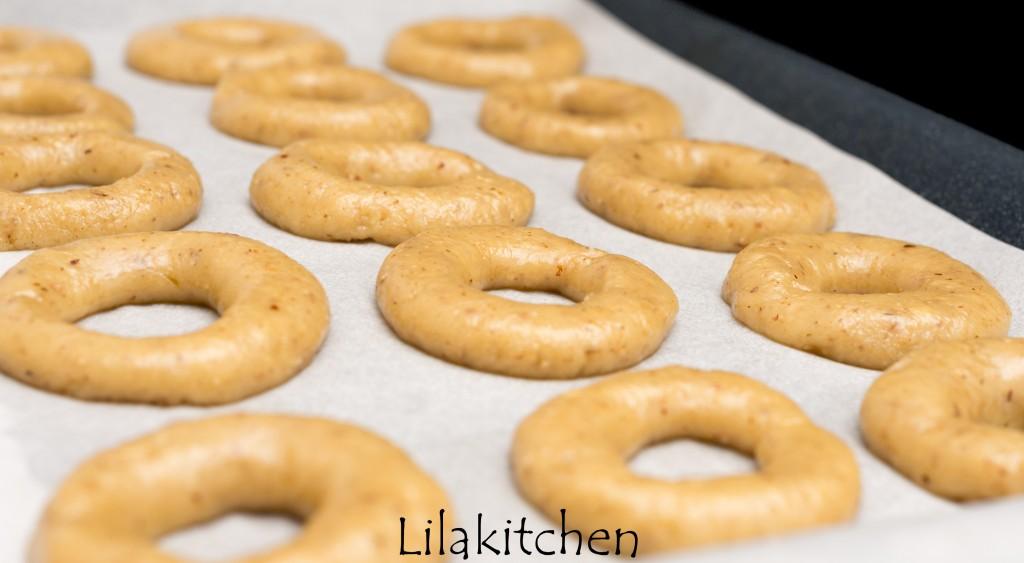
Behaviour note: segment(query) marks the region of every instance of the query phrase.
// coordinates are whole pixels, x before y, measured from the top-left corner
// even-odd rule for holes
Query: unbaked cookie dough
[[[60,77],[30,76],[0,78],[0,138],[10,136],[57,134],[91,131],[130,132],[134,125],[134,118],[131,110],[122,100],[110,93],[82,80]]]
[[[392,41],[387,51],[387,64],[394,70],[440,82],[469,87],[488,87],[502,82],[560,77],[578,73],[584,58],[583,46],[573,32],[559,21],[542,17],[514,17],[503,19],[444,19],[414,25],[401,30]]]
[[[298,68],[278,68],[228,73],[217,85],[210,118],[215,127],[232,136],[268,145],[281,146],[306,138],[331,138],[355,141],[414,141],[424,139],[430,128],[430,114],[427,105],[411,91],[374,72],[343,66],[309,66]]]
[[[329,319],[328,303],[321,285],[310,272],[277,250],[250,239],[226,234],[191,232],[166,232],[99,237],[34,252],[0,278],[0,372],[35,387],[83,399],[163,404],[213,405],[236,401],[286,382],[310,362],[326,335]],[[205,304],[219,312],[221,318],[202,330],[182,335],[144,338],[121,337],[82,329],[75,322],[94,313],[127,304],[143,304],[162,302]]]
[[[819,175],[810,169],[777,155],[741,145],[684,139],[672,139],[613,145],[600,150],[588,159],[579,177],[578,198],[588,209],[617,225],[653,238],[677,244],[709,250],[734,252],[759,239],[778,234],[828,231],[834,223],[835,207],[831,195]]]
[[[301,532],[290,542],[271,551],[243,559],[251,563],[322,562],[370,563],[406,561],[400,554],[399,518],[421,523],[451,505],[441,487],[398,448],[377,435],[353,425],[324,419],[279,415],[235,414],[177,423],[94,456],[69,475],[47,507],[30,548],[29,563],[166,563],[182,561],[161,550],[156,543],[161,536],[237,511],[285,512],[305,521]],[[445,558],[436,553],[414,557],[418,561],[440,561]]]
[[[90,79],[92,72],[92,63],[89,53],[82,45],[73,39],[45,31],[22,27],[8,26],[0,26],[0,78],[22,76],[63,76]]]
[[[467,155],[451,150],[414,142],[351,142],[317,139],[293,143],[258,169],[251,183],[250,196],[253,207],[268,221],[292,233],[315,239],[341,241],[372,240],[384,244],[395,245],[429,228],[442,226],[497,225],[521,226],[527,222],[533,209],[534,195],[527,187],[512,179],[500,176]]]
[[[859,473],[853,454],[843,442],[808,419],[794,402],[763,384],[735,373],[691,370],[676,365],[660,369],[612,375],[592,385],[565,393],[546,403],[522,422],[516,433],[511,454],[513,472],[521,494],[550,518],[558,522],[564,508],[567,528],[583,530],[586,538],[592,530],[632,529],[638,536],[640,554],[770,535],[846,521],[856,514],[860,492]],[[757,473],[697,480],[658,480],[632,473],[627,461],[645,446],[677,438],[711,441],[750,455],[758,462]]]
[[[887,238],[847,233],[781,235],[756,241],[737,254],[723,287],[723,299],[730,304],[734,317],[748,327],[780,343],[849,364],[872,369],[884,369],[913,349],[934,341],[1006,336],[1011,314],[1006,302],[986,280],[970,267],[934,249]]]
[[[657,350],[673,323],[679,305],[671,288],[655,273],[634,260],[587,247],[537,228],[488,226],[430,229],[402,243],[385,259],[377,278],[377,304],[387,322],[401,339],[433,355],[475,369],[528,378],[572,378],[610,372],[632,366]],[[572,305],[530,304],[490,295],[487,290],[505,288],[557,292],[577,303]]]

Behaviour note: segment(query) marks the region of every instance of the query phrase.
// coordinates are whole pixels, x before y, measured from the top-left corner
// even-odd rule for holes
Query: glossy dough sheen
[[[0,371],[33,386],[83,399],[157,403],[210,405],[235,401],[281,384],[300,371],[312,359],[326,334],[330,314],[325,293],[314,276],[282,253],[259,242],[233,235],[195,232],[173,232],[124,235],[89,239],[32,253],[0,279]],[[219,320],[198,331],[177,336],[138,338],[122,337],[81,329],[73,323],[91,314],[127,304],[138,304],[175,302],[207,305],[221,314]]]
[[[362,143],[326,140],[307,140],[292,144],[261,166],[254,175],[250,190],[252,206],[267,220],[288,231],[314,239],[349,241],[370,239],[384,244],[395,245],[428,228],[443,226],[481,225],[524,225],[532,213],[534,197],[528,188],[513,180],[496,174],[463,153],[419,143]]]
[[[313,418],[278,415],[235,415],[177,423],[98,455],[82,464],[67,478],[47,508],[38,527],[29,555],[29,563],[185,563],[158,548],[159,537],[234,511],[272,511],[289,513],[305,520],[303,529],[293,541],[267,552],[234,560],[238,563],[374,563],[407,561],[409,556],[399,556],[398,518],[422,523],[450,505],[443,490],[402,451],[379,436],[353,425]],[[417,556],[416,561],[441,561],[441,556]]]
[[[202,188],[199,176],[188,160],[169,148],[126,135],[102,133],[81,133],[0,140],[0,251],[30,249],[53,246],[84,238],[121,233],[177,229],[190,222],[198,214],[202,197]],[[18,192],[40,187],[50,187],[86,183],[94,187],[44,194],[22,194]]]
[[[641,554],[774,534],[848,520],[856,514],[860,492],[858,467],[851,452],[838,438],[813,424],[791,400],[766,386],[743,376],[726,372],[705,372],[674,366],[661,369],[613,375],[590,386],[565,393],[548,402],[523,421],[515,435],[511,456],[515,479],[523,495],[550,518],[559,522],[561,509],[566,509],[566,528],[584,529],[586,538],[592,530],[636,530]],[[639,476],[631,471],[627,461],[645,446],[679,437],[714,442],[754,456],[760,469],[752,474],[715,478],[668,481]]]
[[[497,20],[450,19],[433,21],[408,27],[399,32],[388,48],[387,65],[397,71],[445,83],[470,87],[485,87],[508,81],[552,78],[575,74],[582,65],[584,57],[583,46],[573,32],[557,20],[538,17],[517,17]]]
[[[476,369],[529,378],[571,378],[609,372],[631,366],[653,353],[665,338],[679,309],[674,293],[653,271],[628,258],[585,247],[539,229],[520,227],[433,228],[401,244],[386,258],[377,278],[377,304],[386,320],[401,339],[438,357]],[[557,292],[574,301],[575,305],[529,304],[490,295],[486,290],[504,288]]]
[[[430,129],[430,113],[425,103],[411,91],[374,72],[341,66],[314,66],[298,68],[279,68],[228,73],[217,85],[210,121],[220,130],[235,137],[268,145],[283,146],[298,140],[317,137],[361,141],[413,141],[423,139]]]
[[[600,150],[588,159],[579,177],[578,197],[587,208],[615,224],[650,237],[686,246],[719,251],[737,251],[755,240],[777,234],[827,231],[834,224],[835,208],[831,195],[820,177],[814,171],[774,154],[734,144],[676,139],[614,145]]]
[[[74,40],[60,35],[38,30],[20,27],[0,26],[0,77],[29,76],[62,76],[84,78],[89,78],[92,73],[92,65],[89,53],[81,44]]]
[[[917,484],[937,494],[956,500],[986,499],[1024,492],[1024,416],[1024,339],[986,339],[981,340],[937,343],[914,352],[898,362],[876,379],[864,398],[860,417],[862,433],[871,450]]]
[[[613,79],[583,76],[511,83],[496,86],[487,92],[480,114],[480,125],[484,130],[498,138],[528,150],[555,155],[587,157],[607,144],[673,137],[682,133],[682,117],[674,104],[663,95],[651,89]]]
[[[1011,312],[999,293],[970,267],[937,250],[882,237],[844,233],[796,234],[763,239],[747,247],[737,255],[723,287],[723,298],[730,304],[735,318],[753,330],[783,344],[846,363],[873,369],[884,369],[915,348],[934,341],[1006,336]]]
[[[0,77],[0,137],[9,136],[55,134],[90,131],[129,132],[133,129],[134,121],[131,109],[117,97],[82,80],[59,77],[20,77],[6,78]]]
[[[132,38],[127,47],[127,61],[130,66],[144,73],[169,80],[191,83],[213,85],[229,70],[248,70],[272,67],[326,63],[339,64],[345,62],[345,52],[341,46],[306,26],[280,21],[251,18],[208,18],[178,22],[143,31]]]

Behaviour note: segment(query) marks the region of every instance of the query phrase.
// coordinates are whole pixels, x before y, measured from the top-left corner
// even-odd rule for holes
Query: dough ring
[[[135,35],[128,44],[127,61],[130,66],[143,73],[173,81],[210,85],[215,84],[229,70],[250,70],[270,67],[315,64],[342,64],[345,60],[345,51],[341,46],[307,26],[281,21],[253,18],[217,17],[182,21],[153,28]]]
[[[399,32],[390,44],[387,55],[387,65],[397,71],[445,83],[470,87],[487,87],[501,82],[559,77],[576,74],[582,65],[584,57],[583,46],[573,32],[557,20],[540,17],[515,17],[493,20],[453,19],[437,20],[408,27]]]
[[[21,27],[0,26],[0,77],[55,75],[68,77],[89,78],[92,73],[92,65],[89,53],[81,44],[70,38],[44,31]]]
[[[682,131],[682,117],[673,103],[661,94],[648,88],[608,78],[577,76],[565,78],[501,84],[487,92],[480,114],[480,127],[495,137],[528,150],[555,155],[585,157],[607,144],[646,140],[678,136]]]
[[[525,225],[533,209],[534,194],[519,182],[498,175],[465,154],[420,143],[362,143],[326,140],[306,140],[290,145],[258,169],[253,179],[250,192],[253,206],[267,220],[292,233],[315,239],[348,241],[368,239],[393,246],[428,228],[441,226],[484,225]]]
[[[183,561],[158,548],[157,539],[164,535],[236,511],[281,511],[305,520],[304,528],[294,540],[273,550],[239,560],[252,563],[325,562],[373,563],[409,559],[400,555],[399,518],[422,524],[450,504],[442,488],[401,450],[381,437],[354,425],[299,416],[235,414],[177,423],[104,452],[84,462],[66,479],[42,516],[30,550],[29,563],[167,563]],[[416,557],[416,561],[440,561],[444,558],[436,555]]]
[[[84,238],[121,233],[178,229],[195,218],[201,205],[202,188],[199,176],[188,160],[170,148],[126,135],[93,132],[87,133],[0,139],[0,168],[5,174],[0,180],[0,251],[32,249],[58,245]],[[67,184],[89,184],[93,187],[43,194],[18,194],[31,188],[60,186]]]
[[[640,554],[770,535],[849,520],[857,512],[860,486],[858,469],[853,455],[842,441],[814,424],[792,400],[760,383],[735,373],[693,370],[672,365],[663,369],[617,374],[554,398],[525,419],[517,430],[511,455],[514,475],[522,495],[557,523],[565,508],[566,529],[580,529],[586,539],[593,530],[634,530],[638,537]],[[706,479],[662,480],[637,475],[628,467],[628,460],[647,445],[681,437],[718,443],[753,456],[760,468],[753,474]],[[632,549],[630,538],[626,537],[622,547]]]
[[[131,109],[117,97],[82,80],[59,77],[22,77],[0,78],[0,137],[11,136],[56,134],[88,131],[129,132],[133,129],[134,121]]]
[[[872,369],[884,369],[913,349],[933,341],[1006,336],[1011,312],[997,291],[975,270],[937,250],[882,237],[843,233],[795,234],[763,239],[747,247],[736,256],[723,288],[723,298],[730,304],[735,318],[752,329],[780,343],[846,363]]]
[[[586,163],[579,177],[578,197],[587,208],[614,224],[653,238],[681,245],[717,251],[736,251],[758,239],[778,234],[827,231],[834,223],[835,207],[828,189],[814,171],[774,154],[738,145],[679,139],[673,139],[609,146],[597,152]]]
[[[423,139],[430,129],[430,113],[425,103],[411,91],[374,72],[341,66],[318,66],[297,68],[279,68],[229,73],[217,84],[210,121],[220,130],[235,137],[268,145],[281,146],[306,138],[323,137],[357,141],[411,141]]]
[[[172,404],[212,405],[233,402],[279,385],[299,372],[314,356],[327,331],[329,313],[325,293],[314,275],[279,251],[252,240],[233,235],[191,232],[133,234],[89,239],[32,253],[0,279],[0,371],[29,385],[83,399]],[[129,338],[83,330],[73,323],[91,314],[123,305],[158,302],[203,303],[220,312],[220,318],[208,327],[192,333],[167,337]]]
[[[377,278],[377,304],[386,320],[401,339],[433,355],[475,369],[528,378],[572,378],[610,372],[636,364],[654,352],[667,335],[679,307],[673,291],[652,271],[632,259],[589,248],[536,228],[490,226],[430,229],[399,245],[384,261]],[[571,306],[523,303],[488,294],[487,290],[507,288],[558,292],[577,303]]]
[[[865,396],[861,409],[861,427],[866,443],[873,452],[919,485],[939,495],[958,500],[977,500],[1024,493],[1024,435],[1019,431],[1024,425],[1024,339],[986,339],[937,343],[915,351],[892,366],[875,381]]]

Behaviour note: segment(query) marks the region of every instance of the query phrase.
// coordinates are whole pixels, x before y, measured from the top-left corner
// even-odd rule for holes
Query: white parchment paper
[[[95,56],[97,84],[122,96],[136,111],[138,135],[175,147],[194,162],[207,189],[202,214],[188,229],[233,232],[261,240],[280,249],[310,269],[328,289],[333,314],[329,339],[311,366],[287,384],[246,401],[218,409],[168,408],[83,402],[39,391],[0,376],[0,561],[23,561],[24,546],[48,497],[75,466],[94,453],[177,420],[233,411],[288,412],[329,417],[364,425],[400,445],[450,492],[459,513],[473,519],[478,512],[497,525],[526,515],[536,529],[549,524],[518,496],[508,472],[508,448],[517,423],[550,397],[590,381],[562,382],[527,381],[477,372],[440,361],[400,342],[383,322],[373,303],[373,279],[389,248],[375,244],[338,244],[302,239],[268,226],[247,205],[250,176],[276,150],[223,136],[206,121],[212,89],[163,82],[130,71],[121,63],[127,37],[144,26],[188,16],[241,13],[282,17],[315,25],[345,45],[353,65],[380,69],[388,38],[401,27],[416,20],[450,15],[487,16],[546,12],[567,22],[580,34],[588,50],[587,73],[619,77],[658,88],[682,107],[689,136],[746,143],[774,151],[817,168],[831,187],[839,209],[838,229],[890,236],[940,248],[978,269],[1003,293],[1016,315],[1011,334],[1022,335],[1024,253],[987,236],[928,203],[877,170],[764,109],[720,81],[664,51],[593,6],[577,0],[413,1],[184,0],[176,2],[4,0],[0,5],[0,22],[58,29],[82,40]],[[1024,516],[1024,501],[962,506],[925,493],[873,457],[863,448],[856,425],[860,399],[877,372],[851,367],[777,345],[734,322],[718,291],[734,255],[689,249],[651,240],[611,225],[585,210],[573,197],[580,161],[528,153],[488,137],[475,125],[482,92],[453,88],[387,73],[426,99],[435,119],[429,142],[469,153],[502,174],[516,178],[535,190],[537,206],[531,224],[595,247],[633,257],[657,271],[676,291],[682,305],[675,327],[661,349],[639,367],[656,367],[671,363],[737,371],[766,382],[796,400],[815,421],[843,438],[855,451],[863,473],[863,503],[858,519],[848,526],[687,553],[665,555],[663,559],[808,561],[886,559],[952,561],[983,553],[986,559],[1024,557],[1017,524]],[[234,516],[219,524],[176,536],[166,544],[179,553],[214,560],[286,539],[293,525],[281,521]],[[206,311],[171,305],[121,308],[83,321],[88,327],[128,335],[164,334],[196,329],[214,318]],[[678,442],[643,452],[634,463],[639,472],[669,476],[750,470],[747,459],[700,444]],[[28,253],[0,253],[0,273],[7,270]]]

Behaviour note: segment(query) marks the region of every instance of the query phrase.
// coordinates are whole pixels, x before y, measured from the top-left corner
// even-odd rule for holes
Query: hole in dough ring
[[[229,70],[249,70],[279,66],[289,66],[315,64],[342,64],[347,56],[342,47],[310,27],[282,21],[253,18],[234,18],[224,17],[180,21],[146,30],[135,35],[128,44],[126,58],[129,66],[148,75],[179,82],[213,85]]]
[[[325,337],[330,314],[323,289],[312,274],[282,253],[258,242],[234,235],[192,232],[134,234],[94,238],[32,253],[0,279],[0,367],[0,371],[29,385],[83,399],[147,403],[208,405],[233,402],[271,388],[291,378],[310,362]],[[84,330],[73,323],[94,313],[125,304],[182,303],[206,305],[220,313],[220,318],[202,330],[182,335],[147,338],[127,338]]]
[[[342,66],[316,66],[297,68],[278,68],[228,73],[217,85],[211,115],[212,124],[225,133],[246,140],[274,146],[283,146],[298,140],[317,137],[361,141],[414,141],[424,139],[430,128],[430,113],[425,103],[411,91],[374,72]]]
[[[736,319],[753,330],[783,344],[849,364],[872,369],[884,369],[913,349],[934,341],[1006,336],[1010,320],[1010,309],[996,290],[977,271],[937,250],[882,237],[845,233],[821,234],[794,234],[762,239],[738,253],[723,285],[723,297]]]
[[[92,73],[92,65],[89,53],[81,44],[70,38],[44,31],[21,27],[0,26],[0,77],[33,76],[62,76],[89,79]]]
[[[387,52],[387,65],[394,70],[444,83],[470,87],[487,87],[501,82],[559,77],[576,74],[582,65],[584,57],[583,46],[573,32],[557,20],[539,17],[516,17],[496,20],[450,19],[433,21],[408,27],[399,32],[392,41]]]
[[[607,146],[588,159],[579,177],[578,198],[588,209],[617,225],[652,238],[686,246],[719,251],[736,251],[758,239],[778,234],[827,231],[834,223],[835,208],[831,195],[820,177],[812,170],[774,154],[739,145],[679,139]]]
[[[326,140],[307,140],[292,144],[260,167],[253,178],[250,190],[252,206],[268,221],[288,231],[308,238],[345,241],[368,240],[395,245],[426,229],[441,226],[480,225],[525,225],[533,209],[533,193],[520,183],[495,173],[475,160],[459,152],[419,143],[361,143]]]
[[[936,494],[956,500],[976,500],[994,498],[1024,492],[1024,406],[1024,339],[984,339],[980,340],[936,343],[909,354],[877,378],[865,395],[860,414],[862,434],[871,451],[919,485]]]
[[[566,509],[566,528],[583,529],[585,538],[596,529],[612,530],[614,551],[614,529],[636,530],[640,554],[762,536],[845,521],[856,514],[859,496],[859,472],[853,455],[842,441],[816,425],[787,397],[756,381],[734,373],[693,370],[677,366],[612,375],[592,385],[562,394],[543,405],[523,421],[516,432],[511,454],[514,477],[523,496],[555,522],[561,521],[560,509]],[[678,438],[706,440],[752,455],[760,468],[756,473],[708,479],[666,481],[641,476],[631,472],[627,461],[647,445]],[[628,536],[621,547],[632,549]]]
[[[540,229],[520,227],[465,227],[430,229],[400,244],[385,260],[377,277],[377,305],[394,332],[403,340],[435,356],[479,370],[530,378],[572,378],[610,372],[634,365],[656,351],[668,333],[679,307],[674,293],[657,274],[632,259],[583,246]],[[574,305],[532,304],[510,300],[486,293],[490,289],[521,289],[557,292],[574,301]]]
[[[122,100],[110,93],[82,80],[59,77],[16,77],[12,78],[0,78],[0,137],[70,133],[90,131],[119,132],[131,132],[134,126],[134,118],[131,110]]]
[[[480,125],[486,132],[509,143],[531,151],[564,156],[587,157],[607,144],[646,140],[678,136],[682,131],[682,117],[675,105],[667,98],[654,90],[614,79],[585,76],[502,84],[487,91],[480,113]]]
[[[442,488],[401,450],[375,434],[351,424],[298,416],[235,414],[173,424],[92,457],[71,473],[51,500],[37,528],[29,554],[30,563],[78,563],[84,561],[159,563],[181,561],[158,548],[156,538],[234,511],[282,511],[306,520],[301,532],[292,542],[244,561],[278,562],[313,561],[379,562],[395,560],[399,551],[398,521],[403,516],[411,522],[424,522],[451,506]],[[416,558],[438,562],[445,558],[435,555]]]
[[[94,132],[87,133],[0,139],[0,169],[5,170],[5,179],[0,182],[0,251],[32,249],[57,245],[89,237],[135,232],[178,229],[194,219],[201,205],[202,189],[200,178],[190,162],[172,149],[127,135]],[[31,188],[82,183],[94,186],[64,192],[28,194],[17,193]]]

